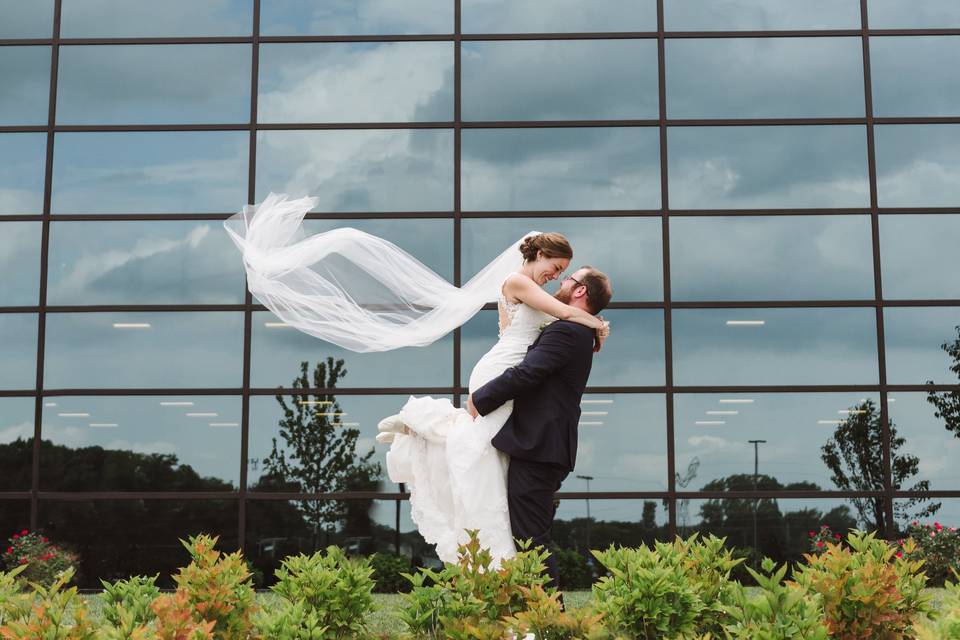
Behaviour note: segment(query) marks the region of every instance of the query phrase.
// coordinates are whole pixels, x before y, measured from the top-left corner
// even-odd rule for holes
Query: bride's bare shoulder
[[[531,285],[536,286],[536,284],[532,279],[520,272],[514,272],[507,276],[502,286],[502,292],[507,299],[511,302],[517,302],[517,295],[528,289]]]

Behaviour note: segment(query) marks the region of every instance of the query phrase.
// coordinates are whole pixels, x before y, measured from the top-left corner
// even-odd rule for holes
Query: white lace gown
[[[392,481],[405,483],[410,495],[411,515],[425,541],[435,545],[438,557],[445,562],[457,562],[457,546],[469,540],[465,530],[478,529],[481,546],[489,548],[497,566],[500,560],[513,557],[516,552],[511,532],[507,501],[507,473],[509,457],[491,446],[491,440],[504,424],[512,411],[513,401],[508,402],[489,414],[473,420],[464,409],[455,408],[450,400],[427,397],[411,397],[400,412],[400,417],[413,433],[396,436],[386,457],[388,474]],[[509,303],[501,294],[498,304],[508,323],[502,330],[498,341],[476,364],[470,376],[469,387],[471,393],[523,359],[529,346],[535,341],[543,324],[555,319],[522,303]]]

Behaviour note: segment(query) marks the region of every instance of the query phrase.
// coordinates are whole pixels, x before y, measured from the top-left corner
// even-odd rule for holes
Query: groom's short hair
[[[592,313],[597,314],[607,307],[612,297],[612,288],[609,277],[602,272],[588,265],[583,265],[579,269],[588,269],[587,274],[583,276],[582,282],[587,288],[587,303]]]

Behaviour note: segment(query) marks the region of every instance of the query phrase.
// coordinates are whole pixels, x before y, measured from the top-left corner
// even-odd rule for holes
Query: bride
[[[561,234],[528,232],[461,287],[455,287],[391,242],[348,227],[307,236],[301,227],[305,214],[317,204],[314,198],[291,199],[285,195],[272,193],[258,206],[248,206],[223,224],[242,254],[250,293],[289,326],[356,352],[384,351],[402,347],[427,345],[462,325],[488,302],[498,302],[500,338],[475,366],[468,381],[471,392],[520,361],[545,324],[557,318],[577,322],[597,330],[597,350],[609,332],[604,320],[563,302],[580,283],[570,287],[565,279],[556,298],[540,288],[567,269],[573,254],[569,243]],[[457,544],[466,540],[465,529],[478,529],[482,545],[490,549],[495,561],[515,555],[506,498],[507,458],[489,443],[511,413],[512,402],[475,421],[447,399],[411,398],[398,415],[382,420],[378,440],[393,443],[386,459],[391,480],[406,483],[410,496],[412,517],[426,541],[435,545],[442,561],[457,561]]]

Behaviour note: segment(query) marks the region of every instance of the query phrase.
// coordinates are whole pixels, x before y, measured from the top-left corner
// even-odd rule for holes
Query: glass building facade
[[[388,238],[455,283],[464,282],[507,245],[531,229],[561,231],[572,240],[576,264],[595,264],[613,280],[612,337],[596,359],[582,409],[579,464],[560,490],[555,538],[577,551],[707,530],[781,560],[797,558],[812,527],[865,528],[893,537],[912,519],[960,520],[960,145],[960,6],[952,0],[332,0],[170,0],[0,0],[0,536],[35,527],[81,551],[84,584],[132,573],[167,573],[186,559],[176,538],[201,531],[219,534],[224,548],[240,548],[267,573],[283,555],[335,542],[357,552],[398,551],[428,563],[431,553],[414,531],[404,490],[387,479],[375,424],[414,393],[462,399],[471,366],[496,338],[496,312],[487,308],[461,329],[428,347],[375,354],[354,354],[284,328],[246,292],[240,258],[221,226],[222,219],[273,191],[320,197],[307,231],[349,225]]]

